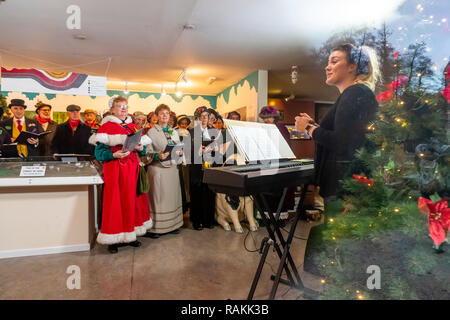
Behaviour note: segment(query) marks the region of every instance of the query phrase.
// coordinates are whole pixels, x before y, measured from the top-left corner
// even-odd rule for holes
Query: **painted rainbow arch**
[[[79,88],[89,75],[85,74],[81,74],[70,72],[50,72],[42,70],[36,69],[22,69],[14,68],[10,70],[3,67],[2,66],[1,71],[2,78],[30,79],[34,80],[44,87],[51,90],[60,91],[64,91],[75,88]]]

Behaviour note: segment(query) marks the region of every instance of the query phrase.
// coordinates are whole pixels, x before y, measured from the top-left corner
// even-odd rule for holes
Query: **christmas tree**
[[[377,95],[379,111],[375,121],[367,126],[367,144],[358,151],[349,171],[353,173],[344,179],[338,200],[328,205],[325,211],[325,221],[311,236],[308,244],[310,257],[305,260],[305,265],[323,276],[324,290],[321,297],[325,299],[435,299],[450,298],[450,254],[444,250],[445,231],[450,227],[450,213],[445,197],[450,195],[450,149],[448,143],[447,119],[448,101],[448,66],[439,79],[431,67],[431,60],[426,55],[424,42],[412,44],[401,54],[393,49],[387,40],[390,33],[385,26],[377,32],[368,34],[367,30],[358,34],[352,43],[359,44],[368,44],[377,49],[383,63],[386,84]],[[367,290],[367,266],[377,266],[382,270],[385,285],[384,290]],[[422,290],[433,282],[434,290]],[[331,43],[326,43],[326,47],[332,47]],[[385,72],[390,66],[391,72]]]

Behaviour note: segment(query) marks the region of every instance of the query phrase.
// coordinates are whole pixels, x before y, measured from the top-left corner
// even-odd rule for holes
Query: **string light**
[[[358,299],[360,300],[364,300],[364,296],[362,295],[358,295]]]
[[[176,90],[176,95],[177,97],[181,97],[182,93],[178,88],[178,81],[176,84],[175,92]]]
[[[398,213],[400,211],[397,207],[396,209],[395,207],[394,212]]]
[[[444,18],[440,21],[443,23],[447,22],[447,20],[448,19]]]
[[[324,284],[325,284],[326,281],[323,279],[321,279],[321,283]]]

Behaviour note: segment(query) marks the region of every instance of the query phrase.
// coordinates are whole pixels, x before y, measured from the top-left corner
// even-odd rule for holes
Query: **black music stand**
[[[269,236],[264,238],[262,242],[260,252],[262,255],[247,299],[252,300],[269,250],[272,244],[280,259],[280,261],[276,275],[272,275],[270,279],[274,281],[269,297],[270,301],[274,299],[280,282],[300,290],[312,296],[316,296],[317,292],[304,286],[296,266],[290,253],[290,248],[298,221],[301,217],[305,217],[304,205],[304,201],[307,193],[308,183],[306,183],[302,186],[301,197],[296,209],[296,213],[286,241],[281,232],[279,225],[279,218],[282,206],[287,192],[287,188],[283,188],[283,193],[277,208],[276,217],[272,212],[268,203],[263,193],[257,194],[252,194],[255,206],[261,214],[261,217],[267,229]],[[280,277],[284,268],[286,272],[287,280]],[[267,210],[269,218],[264,215]]]

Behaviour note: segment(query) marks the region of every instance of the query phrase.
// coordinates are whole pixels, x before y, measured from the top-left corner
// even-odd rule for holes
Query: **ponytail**
[[[380,81],[381,77],[380,65],[378,56],[376,52],[373,48],[367,46],[363,46],[357,47],[351,44],[344,44],[339,46],[331,51],[341,51],[346,52],[347,58],[347,62],[350,64],[355,64],[357,65],[355,82],[366,85],[368,87],[373,91],[375,91],[376,85]]]

